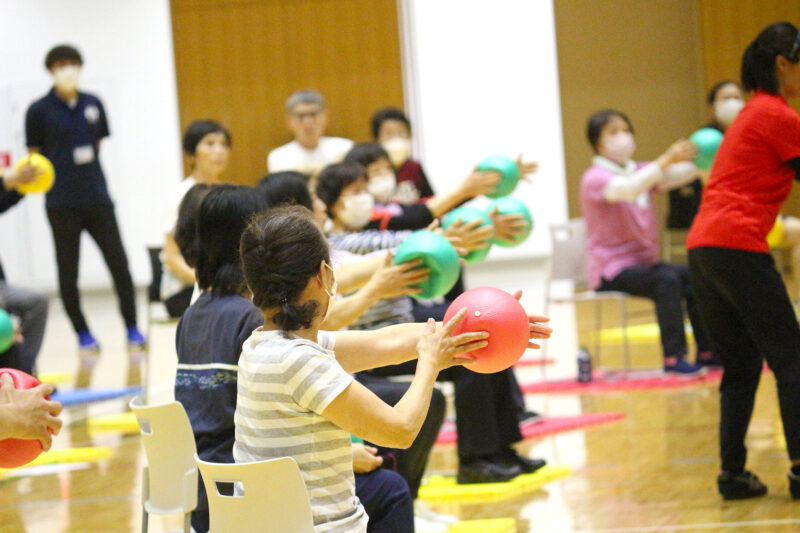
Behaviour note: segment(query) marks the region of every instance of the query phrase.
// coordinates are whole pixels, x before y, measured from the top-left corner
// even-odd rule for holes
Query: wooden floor
[[[750,454],[748,465],[770,486],[770,495],[761,499],[731,503],[723,502],[716,493],[718,393],[713,385],[677,389],[580,395],[528,395],[529,406],[550,416],[603,412],[626,412],[623,420],[520,444],[520,452],[572,467],[573,475],[526,496],[488,505],[440,505],[435,508],[465,518],[516,517],[519,532],[617,532],[640,531],[677,532],[800,532],[800,503],[793,503],[788,496],[785,445],[780,430],[774,378],[764,374],[748,439]],[[56,447],[103,445],[113,447],[113,458],[72,471],[45,474],[0,483],[0,532],[108,532],[141,530],[140,473],[144,460],[139,437],[108,434],[90,436],[81,420],[90,415],[122,411],[125,402],[116,401],[68,414],[73,423],[56,441]],[[90,317],[103,324],[104,357],[92,373],[83,372],[80,379],[95,386],[117,386],[140,379],[135,366],[130,373],[112,297],[105,295],[87,301]],[[55,301],[43,357],[43,370],[73,372],[76,365],[68,324]],[[154,370],[174,364],[171,326],[154,333]],[[431,472],[453,472],[457,466],[453,446],[435,449],[430,464]],[[635,345],[636,364],[658,365],[660,349],[655,341]],[[181,528],[181,517],[151,518],[151,532]],[[523,382],[538,378],[536,368],[519,372]],[[619,358],[619,347],[609,347],[606,354],[610,363]],[[578,310],[578,325],[590,323],[586,310]],[[573,358],[575,354],[550,354],[555,357]],[[564,333],[571,328],[558,324]]]

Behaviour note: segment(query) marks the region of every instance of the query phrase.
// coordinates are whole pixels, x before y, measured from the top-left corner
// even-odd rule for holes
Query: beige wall
[[[568,194],[570,217],[581,216],[578,192],[581,175],[588,165],[592,153],[585,139],[585,122],[592,112],[605,108],[617,108],[629,114],[636,131],[637,159],[646,160],[656,157],[675,139],[688,136],[705,121],[697,3],[693,0],[554,0]]]

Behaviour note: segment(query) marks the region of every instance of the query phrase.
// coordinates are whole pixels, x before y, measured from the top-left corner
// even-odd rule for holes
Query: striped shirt
[[[356,495],[350,434],[320,415],[330,403],[354,380],[337,362],[332,351],[334,340],[331,334],[319,331],[319,344],[278,331],[256,330],[244,344],[238,367],[238,384],[237,407],[234,419],[236,439],[233,451],[235,462],[249,462],[289,456],[297,462],[309,494],[316,532],[365,532],[368,518]]]
[[[334,251],[340,251],[363,255],[369,254],[381,250],[390,250],[399,246],[413,232],[409,231],[387,231],[368,230],[360,232],[332,234],[328,238],[329,244]],[[404,295],[398,297],[383,299],[377,302],[350,325],[348,329],[373,330],[390,325],[410,322],[414,321],[411,298]]]

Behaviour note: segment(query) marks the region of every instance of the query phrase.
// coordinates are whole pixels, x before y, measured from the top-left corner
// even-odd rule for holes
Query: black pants
[[[86,230],[97,244],[112,276],[122,316],[127,327],[136,326],[136,316],[134,290],[127,259],[116,220],[112,204],[58,208],[48,208],[47,212],[54,239],[61,297],[66,311],[76,332],[85,331],[89,329],[80,307],[80,295],[78,289],[78,271],[81,233]]]
[[[744,468],[746,461],[745,437],[753,409],[755,397],[765,358],[776,377],[781,414],[789,456],[793,460],[800,459],[800,330],[784,284],[770,254],[714,247],[691,249],[688,254],[692,283],[701,313],[717,353],[723,364],[724,374],[720,388],[721,412],[719,435],[723,471],[739,472]]]
[[[611,280],[603,279],[598,291],[619,291],[653,300],[660,330],[663,353],[665,357],[684,357],[688,352],[684,323],[682,300],[686,300],[686,307],[693,330],[698,352],[710,351],[711,347],[705,327],[699,313],[689,281],[688,269],[682,266],[659,263],[651,266],[638,266],[626,268]]]
[[[170,317],[179,319],[190,305],[192,296],[194,291],[194,285],[190,285],[177,293],[165,299],[164,302],[165,307]]]
[[[439,373],[438,381],[452,381],[455,389],[455,405],[458,440],[458,455],[461,462],[497,454],[509,448],[512,443],[522,440],[517,417],[517,408],[513,395],[513,388],[516,383],[511,369],[493,374],[480,374],[456,365]],[[405,363],[368,371],[374,375],[395,375],[414,374],[416,369],[416,361],[410,361]]]
[[[398,449],[378,447],[380,455],[392,454],[395,458],[397,471],[407,482],[412,499],[416,499],[421,482],[428,460],[430,452],[435,443],[444,418],[446,405],[444,395],[438,390],[434,389],[429,408],[426,418],[413,444],[407,449]],[[397,382],[391,381],[384,377],[374,376],[362,371],[356,375],[357,380],[373,392],[386,403],[392,406],[396,405],[409,388],[410,383]]]

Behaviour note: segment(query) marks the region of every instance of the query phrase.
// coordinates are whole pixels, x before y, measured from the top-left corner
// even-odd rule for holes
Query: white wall
[[[515,158],[521,152],[526,159],[538,161],[541,167],[532,184],[521,183],[513,195],[525,201],[532,213],[535,223],[534,233],[524,244],[512,249],[493,248],[487,260],[539,256],[549,253],[548,224],[567,220],[567,210],[553,4],[548,0],[496,0],[489,2],[474,0],[399,0],[406,104],[414,130],[415,153],[421,160],[436,190],[450,189],[486,155],[502,152]],[[479,207],[485,204],[485,199],[475,201]]]
[[[111,137],[102,143],[101,159],[117,214],[135,283],[141,285],[149,282],[151,274],[144,246],[160,240],[165,186],[182,178],[180,139],[169,5],[168,0],[0,0],[0,73],[0,151],[12,151],[15,160],[24,155],[24,114],[28,104],[50,90],[51,80],[43,65],[44,56],[53,45],[67,43],[76,46],[84,57],[84,65],[80,89],[97,94],[103,100],[109,117]],[[7,275],[15,284],[55,291],[57,281],[52,241],[41,196],[31,196],[0,217],[0,254]],[[95,244],[85,235],[82,245],[80,284],[82,288],[111,287],[111,280]]]

